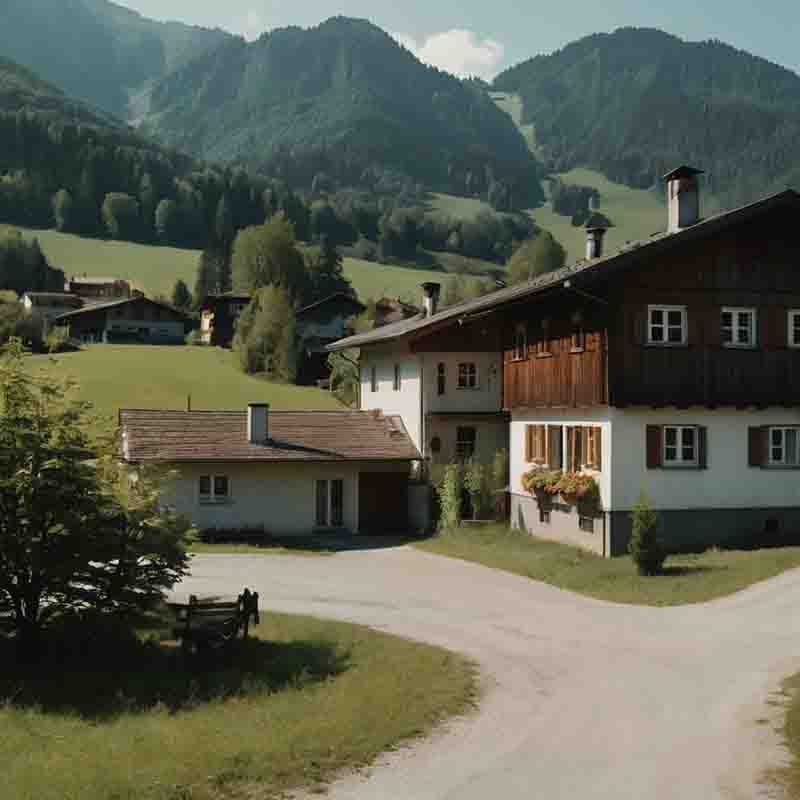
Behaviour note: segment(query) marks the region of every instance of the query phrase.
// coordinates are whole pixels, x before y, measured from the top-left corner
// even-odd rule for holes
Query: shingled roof
[[[247,411],[231,411],[121,410],[120,421],[123,433],[123,457],[128,462],[180,463],[185,462],[289,462],[404,461],[421,460],[421,455],[411,440],[400,417],[357,411],[269,411],[269,439],[263,444],[251,444],[247,437]]]
[[[343,350],[393,340],[447,323],[453,324],[476,313],[489,311],[552,289],[564,287],[565,281],[587,283],[617,271],[638,265],[649,256],[654,256],[680,245],[699,240],[747,222],[779,207],[794,207],[800,210],[800,194],[792,190],[786,190],[740,208],[713,216],[677,232],[663,232],[641,241],[628,243],[617,253],[588,261],[584,260],[519,284],[490,293],[479,298],[450,306],[429,317],[422,314],[337,341],[326,348],[330,351]]]

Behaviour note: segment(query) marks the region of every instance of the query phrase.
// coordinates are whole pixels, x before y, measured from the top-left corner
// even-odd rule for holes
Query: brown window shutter
[[[662,466],[662,453],[663,449],[662,444],[663,430],[662,426],[648,425],[646,429],[646,465],[648,469],[654,469]]]
[[[550,469],[557,470],[562,469],[563,465],[562,440],[563,434],[563,426],[549,426],[548,430],[549,446],[549,456],[548,461]]]
[[[565,461],[565,467],[567,471],[574,471],[574,460],[575,450],[576,430],[574,427],[568,426],[566,430],[566,435],[567,451]]]
[[[698,442],[698,467],[701,469],[707,469],[708,465],[708,441],[707,428],[701,426],[697,428]]]
[[[599,471],[602,471],[602,428],[598,426],[593,429],[595,440],[595,461],[594,468]]]
[[[768,451],[768,427],[750,427],[748,430],[748,464],[752,467],[762,467],[767,463]]]
[[[525,430],[525,459],[526,463],[532,463],[532,432],[533,426],[529,425],[526,425]]]
[[[581,440],[580,449],[581,456],[580,460],[582,463],[578,464],[578,469],[582,468],[585,465],[590,465],[591,449],[590,437],[591,437],[591,427],[581,427],[579,430]]]

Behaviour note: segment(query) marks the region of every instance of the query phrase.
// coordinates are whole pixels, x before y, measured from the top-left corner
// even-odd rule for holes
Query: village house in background
[[[87,304],[82,308],[62,315],[53,321],[54,325],[66,327],[71,338],[84,343],[183,344],[189,323],[188,316],[169,305],[141,296],[102,303]]]
[[[668,203],[666,231],[605,256],[602,227],[587,230],[587,253],[584,261],[525,283],[438,312],[430,286],[425,314],[335,344],[334,349],[361,348],[362,408],[379,408],[401,416],[428,463],[481,453],[482,429],[464,415],[512,416],[504,437],[510,448],[512,525],[610,556],[625,552],[631,533],[631,511],[642,492],[660,516],[664,538],[669,549],[695,548],[800,529],[800,246],[794,233],[800,195],[789,190],[736,210],[705,219],[700,215],[700,171],[684,167],[665,175]],[[531,470],[561,470],[593,477],[599,487],[599,504],[591,510],[550,500],[537,502],[522,481]],[[484,393],[480,403],[464,403],[470,391]]]
[[[27,292],[19,299],[27,313],[38,313],[43,321],[45,335],[55,319],[67,313],[83,307],[83,300],[76,295],[66,293],[48,292]]]
[[[318,532],[383,533],[394,530],[405,533],[426,523],[409,515],[409,477],[413,463],[421,458],[399,417],[355,411],[271,412],[268,405],[255,403],[242,412],[205,412],[121,410],[120,415],[123,458],[130,466],[157,464],[175,469],[177,476],[165,491],[165,500],[201,530],[232,531],[253,528],[278,537]]]
[[[413,305],[407,303],[397,298],[387,298],[385,297],[378,300],[375,305],[375,312],[374,327],[381,327],[385,325],[411,318],[422,313],[421,309]]]
[[[424,310],[415,315],[336,342],[329,349],[333,351],[360,349],[360,406],[362,410],[377,410],[401,416],[415,445],[419,448],[428,467],[473,457],[486,463],[490,462],[498,450],[508,448],[508,415],[503,408],[502,347],[498,329],[479,322],[462,326],[449,309],[439,313],[440,284],[427,282],[423,285]]]
[[[78,296],[89,302],[100,302],[112,300],[132,298],[135,293],[130,282],[124,279],[105,277],[90,277],[85,276],[72,276],[65,284],[65,292]]]

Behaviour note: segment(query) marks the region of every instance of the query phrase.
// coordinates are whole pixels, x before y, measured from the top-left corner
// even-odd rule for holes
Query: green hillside
[[[573,43],[550,55],[537,56],[504,72],[494,81],[493,90],[520,95],[523,104],[521,124],[535,126],[537,151],[552,172],[564,172],[577,167],[589,167],[620,183],[641,188],[652,187],[661,175],[677,165],[688,163],[706,170],[706,188],[728,208],[794,182],[800,187],[800,74],[717,41],[689,42],[657,30],[624,28],[609,34],[595,34]]]
[[[150,295],[171,295],[176,279],[183,279],[190,287],[194,287],[199,251],[85,238],[50,230],[26,230],[25,235],[30,238],[36,237],[51,264],[63,270],[68,275],[109,276],[125,278]],[[426,281],[446,282],[449,278],[446,273],[383,265],[352,258],[344,258],[344,272],[362,299],[375,298],[382,296],[418,296],[420,284]]]
[[[245,375],[235,366],[233,353],[218,348],[94,345],[79,352],[55,356],[31,356],[28,361],[31,370],[56,370],[60,376],[68,376],[80,382],[80,397],[93,403],[97,412],[115,417],[119,408],[159,408],[184,409],[187,405],[187,396],[191,395],[192,407],[198,410],[240,410],[253,401],[268,402],[275,410],[335,409],[341,406],[332,394],[318,389],[273,383]]]
[[[497,109],[482,87],[425,65],[381,29],[364,20],[335,17],[309,30],[295,27],[275,30],[250,43],[235,38],[167,76],[154,87],[145,128],[168,144],[208,160],[241,162],[286,179],[292,187],[310,187],[316,183],[357,186],[395,194],[419,182],[429,189],[502,198],[510,192],[520,205],[540,202],[539,167],[513,123]]]
[[[230,38],[230,34],[173,23],[160,23],[106,0],[3,0],[0,30],[0,53],[31,69],[70,95],[123,118],[127,115],[130,92],[186,63],[194,57]]]

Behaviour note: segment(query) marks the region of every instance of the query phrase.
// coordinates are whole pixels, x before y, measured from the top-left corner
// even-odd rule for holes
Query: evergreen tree
[[[72,232],[74,223],[74,202],[71,193],[65,189],[60,189],[53,198],[53,211],[56,229],[60,232]]]
[[[352,289],[350,282],[343,274],[343,261],[340,253],[327,236],[323,236],[316,251],[307,258],[307,262],[309,277],[309,288],[303,300],[308,304],[340,292],[351,293]]]
[[[171,199],[164,199],[159,202],[155,212],[155,225],[156,231],[159,241],[165,244],[174,244],[179,243],[181,239],[180,226],[180,219],[178,207],[175,201]]]
[[[129,195],[124,193],[113,192],[106,195],[102,209],[102,216],[107,231],[112,239],[132,241],[136,239],[140,230],[139,205],[137,201]]]
[[[178,279],[175,284],[172,295],[172,305],[179,309],[186,311],[192,307],[192,295],[187,285],[182,279]]]
[[[207,248],[201,255],[198,264],[197,274],[194,291],[194,299],[196,303],[200,303],[210,294],[214,294],[219,292],[219,275],[220,271],[219,254],[215,249]]]

